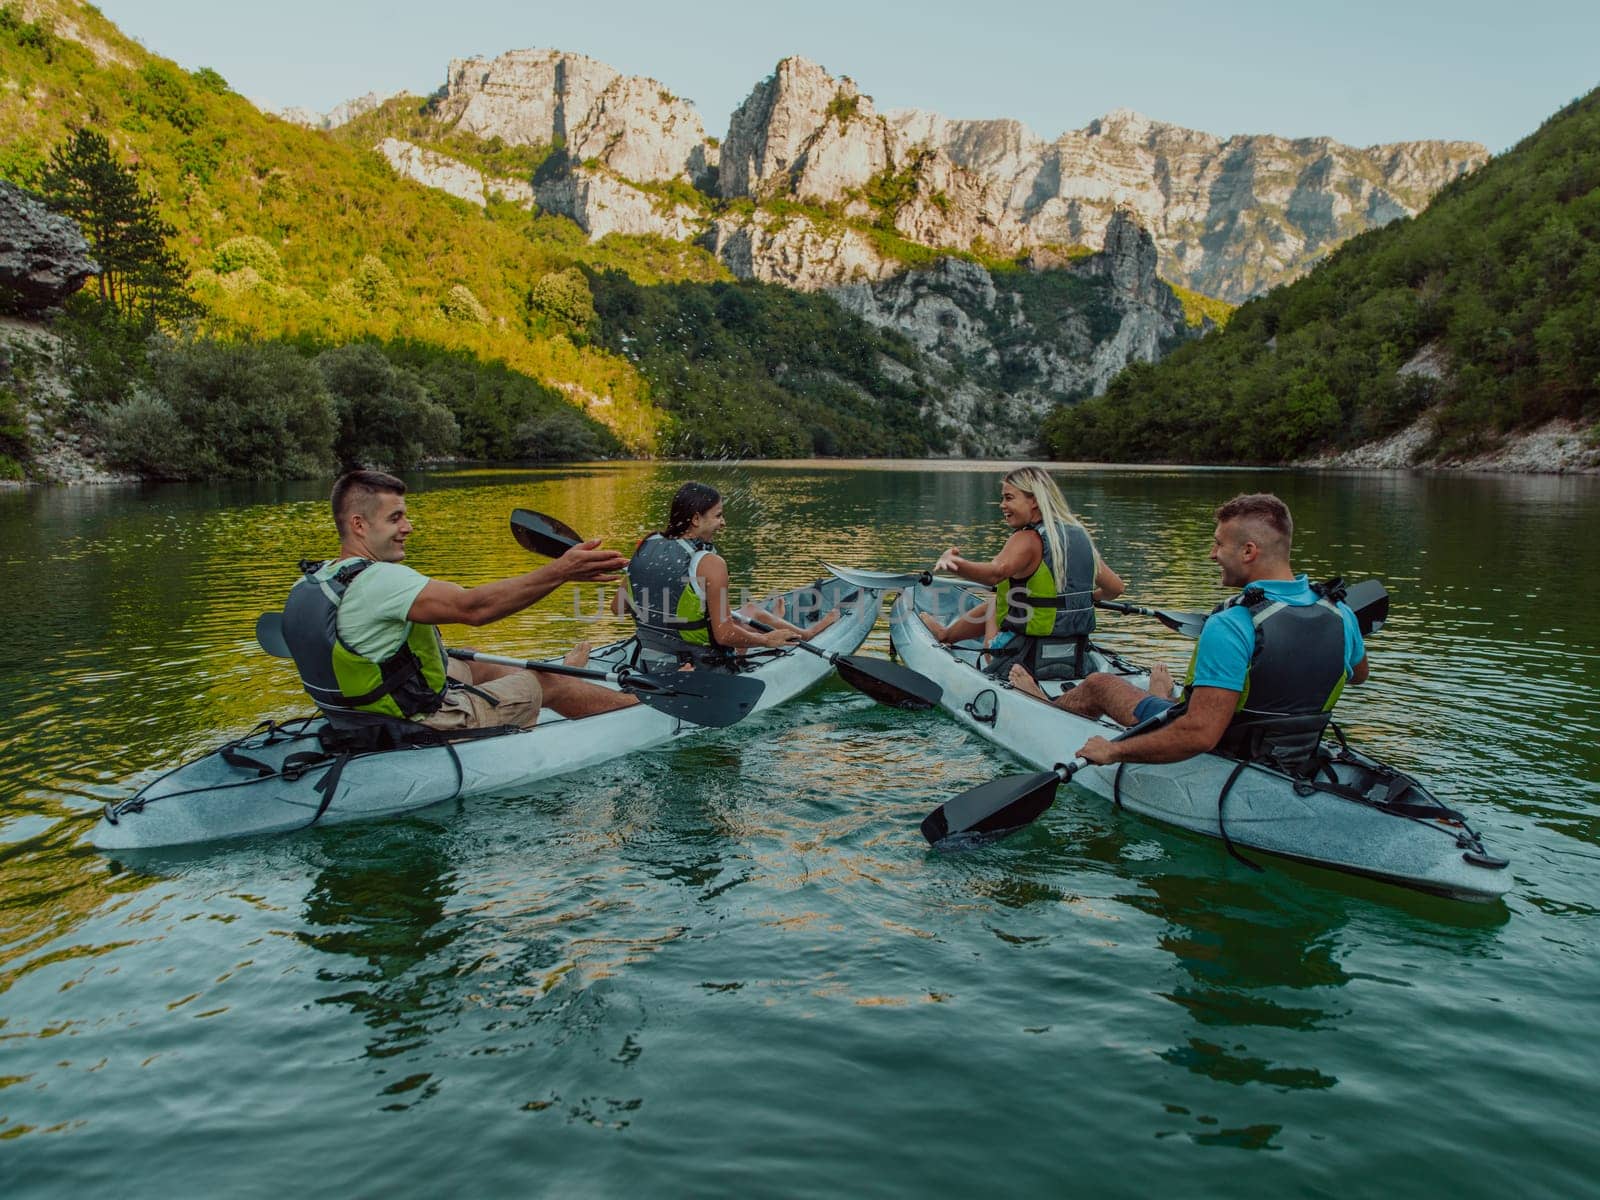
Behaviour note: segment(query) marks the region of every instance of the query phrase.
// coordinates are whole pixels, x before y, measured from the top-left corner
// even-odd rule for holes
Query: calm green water
[[[890,712],[835,684],[776,713],[593,772],[381,822],[160,854],[108,857],[79,845],[105,799],[267,716],[304,711],[290,672],[251,647],[254,615],[279,603],[297,558],[332,551],[320,487],[103,489],[0,494],[0,556],[5,582],[0,700],[0,1184],[7,1196],[340,1195],[1008,1195],[1570,1196],[1591,1193],[1599,1166],[1594,998],[1600,991],[1600,752],[1596,748],[1600,480],[1102,470],[1060,477],[1138,601],[1193,609],[1221,597],[1206,557],[1212,506],[1238,490],[1272,486],[1295,508],[1301,570],[1385,578],[1396,601],[1391,624],[1371,645],[1375,678],[1340,706],[1352,736],[1438,785],[1513,862],[1515,885],[1503,906],[1469,907],[1302,868],[1253,876],[1213,843],[1166,832],[1075,792],[1021,836],[965,856],[930,853],[916,823],[947,795],[1019,765],[939,715]],[[505,518],[519,504],[630,544],[658,517],[676,483],[697,473],[733,492],[723,546],[736,580],[772,589],[812,578],[818,557],[886,569],[927,563],[950,540],[977,554],[999,545],[994,469],[608,466],[527,473],[467,473],[418,479],[410,562],[467,584],[525,569]],[[619,627],[575,621],[570,593],[471,636],[484,649],[534,654]],[[1107,643],[1176,662],[1189,647],[1155,624],[1109,616]]]

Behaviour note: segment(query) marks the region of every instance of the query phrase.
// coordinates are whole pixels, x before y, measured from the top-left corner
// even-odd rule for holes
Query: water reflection
[[[303,904],[306,927],[295,933],[300,942],[332,958],[317,971],[317,979],[345,989],[318,997],[318,1003],[345,1006],[374,1032],[364,1051],[368,1058],[419,1057],[439,1023],[449,1026],[459,965],[452,950],[461,929],[447,916],[457,882],[443,847],[440,830],[425,821],[410,819],[375,838],[363,832],[331,831],[321,839],[328,856]],[[428,1072],[416,1072],[386,1083],[381,1093],[400,1098],[385,1107],[403,1109],[432,1096],[438,1089]]]

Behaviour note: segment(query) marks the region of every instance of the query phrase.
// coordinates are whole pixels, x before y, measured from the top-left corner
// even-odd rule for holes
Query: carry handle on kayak
[[[446,651],[450,657],[465,661],[480,661],[540,672],[614,683],[622,690],[636,696],[641,703],[679,719],[703,726],[722,727],[735,724],[754,709],[766,685],[756,678],[709,671],[672,672],[664,677],[625,668],[607,671],[505,657],[460,649]],[[292,657],[283,633],[281,612],[262,613],[256,623],[256,638],[267,654],[286,659]]]
[[[850,686],[885,705],[907,708],[927,708],[937,704],[943,689],[926,676],[885,660],[826,652],[802,640],[796,645],[827,660]],[[519,508],[512,511],[510,520],[512,533],[519,544],[529,551],[555,558],[585,539],[571,527],[549,515]],[[736,618],[763,632],[769,632],[772,627],[735,614]],[[881,584],[856,584],[872,590],[884,590]]]

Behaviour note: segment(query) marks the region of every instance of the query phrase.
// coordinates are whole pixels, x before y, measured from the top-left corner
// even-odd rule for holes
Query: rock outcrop
[[[651,235],[679,241],[693,240],[706,228],[707,220],[701,210],[636,187],[601,168],[576,167],[535,181],[533,193],[539,207],[571,218],[594,240],[614,233],[639,236]]]
[[[86,279],[100,270],[79,227],[70,218],[50,212],[40,200],[5,180],[0,180],[0,308],[27,314],[56,306],[81,287]]]
[[[940,397],[930,402],[930,417],[963,429],[959,451],[973,456],[1029,454],[1039,419],[1065,397],[1097,394],[1130,361],[1151,361],[1194,333],[1185,324],[1181,304],[1158,275],[1155,242],[1127,210],[1119,210],[1109,223],[1106,249],[1052,270],[1048,280],[1020,280],[1015,273],[993,274],[975,263],[951,256],[928,268],[830,289],[840,306],[873,324],[898,331],[946,370]]]
[[[401,176],[483,207],[489,196],[497,193],[507,200],[530,208],[534,203],[534,189],[528,181],[485,175],[460,161],[397,138],[386,138],[374,147]]]
[[[275,108],[257,103],[257,107],[286,121],[311,128],[325,130],[335,129],[364,114],[380,107],[388,100],[406,93],[396,92],[381,95],[375,92],[369,92],[364,95],[340,103],[326,113],[320,113],[298,106]]]
[[[679,178],[706,183],[718,157],[695,109],[656,80],[623,75],[607,65],[584,56],[551,50],[512,51],[491,60],[476,58],[452,61],[435,113],[443,126],[485,139],[498,138],[510,145],[558,145],[573,163],[593,162],[629,180],[658,181]]]
[[[836,78],[803,58],[788,58],[779,63],[774,75],[760,83],[731,118],[718,176],[722,198],[782,199],[836,206],[844,217],[887,222],[901,235],[928,245],[966,250],[980,240],[988,248],[1013,252],[1023,244],[1023,230],[981,176],[957,164],[941,150],[911,139],[878,112],[849,77]]]

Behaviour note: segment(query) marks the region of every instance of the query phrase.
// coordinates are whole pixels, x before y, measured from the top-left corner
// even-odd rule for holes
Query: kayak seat
[[[1271,716],[1253,715],[1244,723],[1238,720],[1225,731],[1216,748],[1217,752],[1248,762],[1262,762],[1276,767],[1290,774],[1309,778],[1321,769],[1320,753],[1322,733],[1328,724],[1327,714],[1318,713],[1309,715]]]

